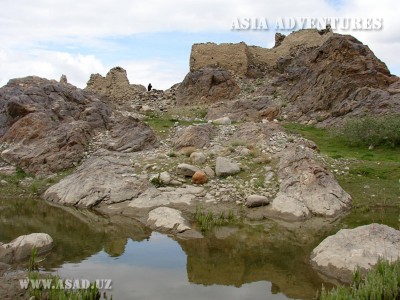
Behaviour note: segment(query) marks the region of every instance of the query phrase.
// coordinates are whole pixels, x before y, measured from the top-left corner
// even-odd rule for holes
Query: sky
[[[295,21],[328,18],[348,19],[352,22],[356,19],[364,20],[371,18],[375,27],[371,30],[365,30],[351,26],[346,30],[345,26],[338,26],[335,32],[353,35],[362,42],[370,47],[377,57],[386,63],[392,74],[400,75],[400,19],[397,14],[397,0],[304,0],[300,1],[252,0],[171,0],[167,1],[155,0],[87,0],[83,1],[63,0],[1,0],[0,21],[0,86],[4,85],[12,78],[34,75],[58,80],[62,74],[66,75],[69,82],[81,88],[85,87],[92,73],[99,73],[104,76],[112,67],[119,66],[127,70],[130,83],[147,85],[150,81],[155,89],[166,89],[182,80],[189,70],[189,58],[192,44],[204,42],[245,42],[250,45],[272,47],[274,43],[274,36],[277,31],[289,35],[291,28],[275,28],[280,21],[287,22],[290,18]],[[241,28],[246,30],[232,30],[233,25],[246,24],[246,19],[252,21],[267,20],[268,29],[260,30],[253,23],[249,28],[245,26]]]

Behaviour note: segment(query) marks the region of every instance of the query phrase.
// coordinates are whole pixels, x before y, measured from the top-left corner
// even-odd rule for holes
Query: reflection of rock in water
[[[128,237],[135,241],[141,241],[148,238],[151,234],[151,230],[145,227],[138,222],[119,215],[111,216],[105,216],[89,210],[81,210],[71,207],[60,207],[50,206],[42,200],[12,200],[2,201],[0,198],[0,205],[2,208],[2,217],[0,220],[0,226],[1,230],[0,237],[0,242],[7,242],[20,235],[35,232],[44,232],[53,237],[55,246],[44,262],[44,266],[50,268],[55,268],[60,266],[65,262],[78,262],[104,249],[110,256],[120,256],[124,251]]]
[[[316,290],[320,289],[322,282],[307,262],[309,252],[318,240],[322,233],[316,234],[316,230],[307,233],[300,230],[290,231],[275,224],[272,229],[266,229],[262,226],[254,227],[246,226],[239,229],[235,234],[229,235],[223,240],[213,236],[200,240],[182,240],[178,241],[187,255],[187,269],[189,282],[204,285],[218,284],[223,285],[232,285],[239,287],[246,283],[261,281],[272,281],[271,293],[275,294],[281,292],[289,297],[305,299],[315,297]],[[308,241],[305,245],[304,240]]]

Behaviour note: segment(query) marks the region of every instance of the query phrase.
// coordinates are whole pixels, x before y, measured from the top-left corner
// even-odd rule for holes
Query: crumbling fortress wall
[[[331,37],[334,33],[330,32],[321,35],[317,29],[307,29],[295,32],[280,40],[280,44],[271,49],[254,46],[248,46],[243,42],[235,44],[229,43],[216,44],[214,43],[207,43],[193,44],[190,59],[190,71],[196,71],[204,67],[221,68],[232,71],[237,75],[242,76],[257,77],[260,71],[264,71],[278,66],[279,61],[286,58],[296,56],[301,52],[312,48],[321,46],[325,41]]]
[[[89,80],[85,89],[91,92],[94,92],[100,95],[105,96],[111,99],[119,100],[123,101],[128,100],[135,97],[138,93],[146,91],[146,88],[142,85],[130,84],[128,79],[126,70],[120,67],[115,67],[110,70],[105,77],[99,74],[92,74]]]

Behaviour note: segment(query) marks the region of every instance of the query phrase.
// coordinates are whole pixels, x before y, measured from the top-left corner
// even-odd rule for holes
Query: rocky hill
[[[377,58],[369,48],[353,37],[329,32],[320,32],[316,30],[301,30],[286,37],[280,35],[276,46],[271,49],[249,46],[243,43],[235,44],[218,44],[210,43],[193,45],[190,60],[190,71],[178,89],[177,105],[197,105],[203,103],[215,103],[208,111],[208,119],[228,116],[234,120],[260,121],[264,118],[271,119],[278,118],[327,126],[338,124],[346,117],[361,116],[367,114],[387,114],[400,112],[400,82],[398,77],[391,75],[385,64]],[[240,87],[240,93],[237,89],[236,85]]]

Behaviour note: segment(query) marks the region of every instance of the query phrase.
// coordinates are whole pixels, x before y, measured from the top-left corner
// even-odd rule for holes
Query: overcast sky
[[[154,88],[165,89],[182,80],[188,71],[191,45],[198,42],[238,42],[243,41],[248,44],[269,47],[273,46],[275,33],[274,22],[280,18],[310,18],[314,17],[355,18],[383,18],[382,30],[362,31],[353,30],[344,32],[353,35],[373,50],[377,57],[386,63],[393,74],[400,75],[400,19],[398,15],[398,2],[394,0],[306,0],[298,1],[254,0],[171,0],[167,1],[155,0],[86,0],[82,1],[60,0],[2,0],[0,14],[0,86],[4,85],[11,78],[35,75],[58,80],[62,74],[66,74],[70,83],[84,88],[91,73],[99,73],[104,76],[111,67],[120,66],[126,69],[131,83],[138,83],[146,85],[151,82]],[[271,23],[268,31],[231,31],[232,23],[239,18],[265,18]],[[287,34],[291,31],[280,31]]]

